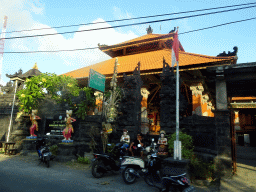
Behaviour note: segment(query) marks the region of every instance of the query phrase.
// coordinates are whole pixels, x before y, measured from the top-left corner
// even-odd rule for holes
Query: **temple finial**
[[[37,69],[38,71],[38,67],[36,62],[32,68],[33,69]]]

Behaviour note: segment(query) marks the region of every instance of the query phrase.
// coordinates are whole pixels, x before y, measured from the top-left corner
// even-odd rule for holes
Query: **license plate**
[[[195,188],[192,186],[189,187],[182,191],[185,192],[195,192]]]

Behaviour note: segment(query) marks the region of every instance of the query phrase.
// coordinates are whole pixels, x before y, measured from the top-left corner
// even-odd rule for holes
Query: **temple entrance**
[[[148,130],[150,135],[159,135],[160,133],[160,128],[161,130],[160,124],[161,120],[160,119],[160,104],[161,100],[160,93],[161,88],[160,75],[156,74],[154,74],[155,81],[159,81],[157,82],[148,82],[150,83],[145,82],[145,77],[141,79],[143,79],[144,80],[143,91],[148,91],[147,100],[146,99],[147,105],[147,112]],[[182,83],[180,86],[180,97],[184,97],[186,101],[188,105],[187,104],[187,109],[184,111],[180,111],[180,116],[183,117],[191,116],[192,114],[192,93],[188,86],[186,84]],[[145,100],[143,101],[142,99],[142,111],[145,107]],[[151,75],[147,77],[151,79],[152,79]],[[146,96],[142,94],[144,99],[145,97]],[[176,96],[174,99],[176,100]],[[176,88],[175,91],[176,93]],[[142,121],[143,123],[143,118]]]

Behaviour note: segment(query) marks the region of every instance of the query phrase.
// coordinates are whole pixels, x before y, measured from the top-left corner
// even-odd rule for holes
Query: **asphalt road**
[[[81,192],[79,191],[88,192],[129,192],[134,191],[157,192],[158,190],[149,186],[144,182],[142,178],[138,179],[136,183],[129,185],[125,184],[122,179],[121,174],[117,172],[115,173],[110,173],[104,176],[103,178],[97,179],[92,176],[89,168],[86,168],[83,170],[72,169],[61,165],[60,163],[52,161],[51,167],[49,168],[42,164],[38,165],[37,159],[35,158],[26,157],[26,161],[22,160],[18,157],[13,157],[0,161],[0,192],[46,192],[50,191],[59,192]],[[199,189],[196,191],[208,191],[206,190],[197,188]]]

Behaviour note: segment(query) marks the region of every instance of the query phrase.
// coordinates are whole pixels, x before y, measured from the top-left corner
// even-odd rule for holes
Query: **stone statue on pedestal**
[[[124,142],[124,145],[127,149],[129,147],[130,143],[130,137],[127,133],[129,132],[125,129],[123,129],[123,135],[121,137],[120,142]]]
[[[74,129],[73,128],[72,123],[76,121],[77,120],[71,117],[72,113],[72,110],[66,110],[66,117],[65,119],[66,123],[66,127],[63,131],[62,134],[63,132],[64,140],[63,139],[64,143],[66,141],[71,141],[71,133],[74,133]]]
[[[158,139],[158,143],[159,147],[158,152],[159,155],[167,155],[168,153],[168,144],[166,136],[165,138],[165,134],[166,134],[164,130],[160,131],[160,138]]]
[[[38,110],[32,110],[32,114],[30,114],[30,120],[32,124],[30,128],[30,137],[34,137],[38,136],[34,134],[35,129],[37,132],[38,130],[38,124],[37,120],[41,119],[41,118],[37,116]]]

